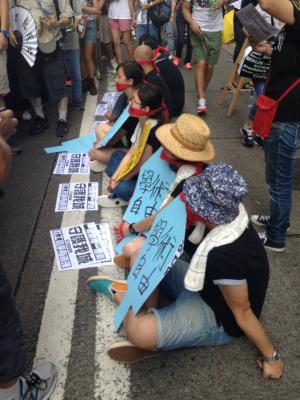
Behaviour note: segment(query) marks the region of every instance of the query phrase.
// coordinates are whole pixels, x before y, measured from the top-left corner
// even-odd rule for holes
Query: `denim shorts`
[[[96,43],[96,24],[95,20],[89,20],[86,26],[86,28],[83,39],[82,38],[83,42],[94,43]]]
[[[223,327],[217,323],[214,313],[201,297],[199,292],[192,292],[185,289],[184,284],[184,278],[188,268],[189,263],[181,259],[179,259],[174,266],[161,283],[161,289],[173,302],[169,305],[160,309],[152,309],[149,311],[153,313],[156,319],[157,329],[157,350],[170,350],[180,348],[200,346],[202,347],[211,346],[224,345],[231,342],[234,339],[225,332]]]

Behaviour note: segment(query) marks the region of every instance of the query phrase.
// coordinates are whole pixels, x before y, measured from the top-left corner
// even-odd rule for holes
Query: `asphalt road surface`
[[[38,137],[31,137],[28,133],[28,123],[21,123],[16,139],[23,149],[23,154],[14,157],[9,178],[3,186],[5,194],[0,200],[0,257],[15,294],[23,325],[29,359],[29,368],[43,358],[56,362],[59,375],[57,386],[51,400],[90,400],[151,400],[161,399],[188,400],[298,400],[300,396],[300,352],[299,339],[300,315],[299,288],[300,248],[299,193],[300,185],[298,160],[296,166],[294,205],[286,252],[278,255],[269,254],[271,269],[270,284],[262,316],[262,320],[273,343],[280,348],[285,364],[285,375],[280,381],[263,381],[255,364],[257,351],[246,338],[238,339],[233,344],[219,348],[189,349],[169,352],[155,358],[129,366],[116,363],[107,357],[105,349],[112,342],[123,339],[122,333],[116,334],[113,329],[113,318],[115,306],[107,299],[90,291],[86,283],[86,278],[98,272],[96,268],[58,272],[49,233],[52,229],[84,222],[108,222],[111,227],[120,220],[124,209],[104,209],[97,212],[55,213],[54,210],[59,183],[88,180],[99,183],[100,190],[105,191],[106,179],[101,173],[84,176],[61,176],[52,174],[57,155],[46,155],[42,147],[56,145],[60,142],[55,135],[56,113],[49,112],[50,128]],[[248,112],[249,94],[242,94],[231,118],[225,118],[226,105],[220,107],[217,103],[217,93],[224,83],[231,65],[227,60],[231,57],[228,48],[224,48],[220,62],[216,69],[208,94],[208,113],[206,120],[211,128],[213,141],[217,151],[217,160],[231,163],[248,179],[249,191],[245,204],[249,213],[268,212],[268,199],[264,177],[264,163],[262,149],[256,146],[250,149],[241,145],[239,130]],[[84,113],[70,110],[70,139],[88,133],[93,122],[97,101],[96,97],[87,96]],[[186,112],[195,113],[196,103],[193,72],[183,71],[186,84]],[[99,84],[99,98],[108,90],[114,90],[113,75],[107,74]],[[123,272],[111,266],[100,271],[124,279]]]

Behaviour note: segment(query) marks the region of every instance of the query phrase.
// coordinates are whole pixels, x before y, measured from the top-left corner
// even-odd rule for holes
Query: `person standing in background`
[[[93,56],[96,40],[96,16],[99,15],[100,10],[104,3],[104,1],[94,0],[86,0],[81,3],[81,7],[82,13],[86,16],[88,16],[84,34],[81,43],[81,64],[83,79],[84,77],[82,91],[89,91],[91,95],[97,95],[97,89],[95,84],[94,77],[96,69]]]
[[[124,62],[124,56],[123,58],[120,42],[120,37],[122,32],[124,42],[126,46],[128,54],[129,60],[133,62],[133,47],[131,41],[131,30],[133,10],[133,4],[132,0],[111,0],[109,6],[108,14],[109,22],[109,26],[111,30],[116,55],[118,63],[120,64]]]

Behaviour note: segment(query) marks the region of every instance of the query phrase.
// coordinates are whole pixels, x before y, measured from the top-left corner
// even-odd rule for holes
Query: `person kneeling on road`
[[[201,243],[188,263],[186,254],[181,257],[162,281],[160,288],[173,302],[169,306],[158,309],[158,295],[154,292],[146,302],[143,308],[135,317],[131,309],[123,320],[123,325],[130,342],[115,343],[108,348],[108,353],[113,359],[123,362],[133,362],[158,354],[156,350],[168,350],[196,346],[214,346],[227,344],[245,334],[257,348],[261,354],[257,362],[264,378],[279,379],[283,373],[283,365],[277,348],[271,343],[258,319],[262,310],[269,278],[269,265],[265,250],[251,224],[242,202],[247,192],[247,186],[245,181],[232,166],[220,163],[210,165],[199,175],[188,178],[185,183],[180,197],[186,205],[188,223],[196,226],[198,235],[192,234],[189,238]],[[123,294],[117,290],[111,297],[118,303],[122,301]],[[207,234],[201,242],[201,234],[204,226]]]

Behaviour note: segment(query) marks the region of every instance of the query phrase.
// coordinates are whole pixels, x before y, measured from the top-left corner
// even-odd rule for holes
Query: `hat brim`
[[[202,150],[194,150],[188,149],[174,138],[174,137],[171,133],[171,129],[176,125],[172,123],[161,125],[155,132],[157,138],[164,147],[171,153],[177,157],[186,161],[201,162],[207,162],[212,161],[215,157],[215,150],[213,145],[210,140],[208,140],[204,149]]]

